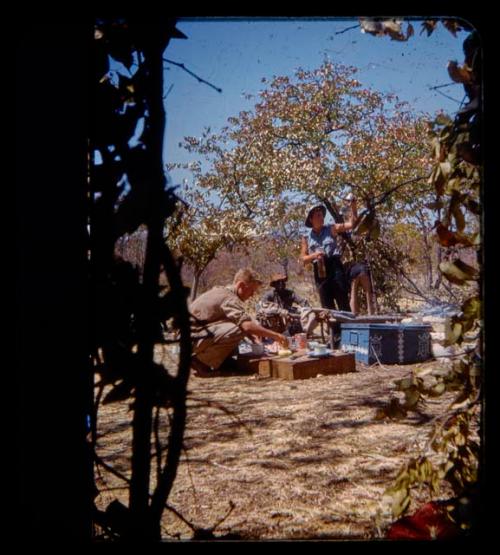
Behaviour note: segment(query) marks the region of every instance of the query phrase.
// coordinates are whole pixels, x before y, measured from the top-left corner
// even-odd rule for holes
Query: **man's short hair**
[[[245,268],[237,271],[234,277],[233,282],[235,284],[241,280],[247,284],[254,283],[262,284],[263,282],[255,271],[249,268]]]

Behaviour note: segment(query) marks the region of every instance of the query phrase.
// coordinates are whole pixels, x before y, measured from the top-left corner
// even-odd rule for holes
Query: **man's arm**
[[[260,337],[267,337],[273,339],[278,342],[285,346],[288,346],[287,338],[283,335],[279,333],[273,331],[262,326],[253,320],[246,320],[240,324],[241,329],[246,333]]]

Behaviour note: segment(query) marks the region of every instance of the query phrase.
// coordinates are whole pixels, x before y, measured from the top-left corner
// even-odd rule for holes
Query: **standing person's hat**
[[[326,214],[326,209],[324,205],[320,204],[316,204],[316,205],[311,206],[308,210],[306,214],[305,224],[304,225],[309,228],[312,227],[311,218],[312,214],[314,210],[319,209],[323,212],[323,216],[327,215]]]
[[[272,287],[273,285],[273,284],[279,281],[287,281],[287,276],[284,274],[276,273],[271,276],[270,282],[269,282]]]

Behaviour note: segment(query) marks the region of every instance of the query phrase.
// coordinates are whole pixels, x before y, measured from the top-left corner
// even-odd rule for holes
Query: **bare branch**
[[[162,466],[161,457],[161,445],[159,427],[160,429],[160,408],[156,406],[153,424],[154,438],[155,447],[156,451],[156,467],[157,481],[160,479]]]
[[[335,32],[335,36],[336,35],[342,34],[346,32],[357,28],[361,26],[362,25],[359,24],[355,25],[348,27],[341,31]]]
[[[173,83],[172,83],[169,88],[165,95],[163,97],[164,101],[166,99],[172,90],[174,85]]]
[[[429,90],[434,90],[442,88],[452,86],[457,85],[460,83],[452,82],[450,83],[444,84],[436,86],[429,87]]]
[[[174,514],[183,522],[194,532],[198,529],[190,522],[176,509],[172,506],[166,503],[165,508],[170,511]]]
[[[175,392],[172,401],[174,412],[174,417],[172,421],[168,444],[169,448],[161,476],[152,498],[150,509],[152,515],[159,523],[162,512],[176,476],[183,443],[187,409],[186,405],[187,383],[190,372],[191,350],[190,321],[188,312],[181,311],[178,317],[178,326],[180,333],[180,356]],[[179,274],[176,269],[176,263],[167,245],[163,245],[161,255],[164,270],[172,287],[178,291],[183,291],[183,285]]]
[[[173,61],[166,58],[163,58],[164,61],[171,64],[179,67],[198,80],[198,82],[203,83],[209,86],[217,91],[217,92],[222,93],[222,89],[201,78],[193,72],[186,68],[184,64]]]
[[[107,470],[109,472],[124,481],[128,484],[130,484],[130,479],[118,471],[115,470],[112,466],[107,463],[98,455],[94,451],[94,457],[96,464],[101,466]]]
[[[462,104],[464,100],[460,101],[446,94],[439,90],[435,89],[437,93],[438,93],[450,100],[459,104]]]

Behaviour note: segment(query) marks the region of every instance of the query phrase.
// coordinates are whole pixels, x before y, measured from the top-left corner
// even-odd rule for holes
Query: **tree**
[[[187,190],[184,196],[185,205],[178,210],[178,221],[173,220],[168,222],[166,230],[167,241],[174,253],[193,268],[194,274],[190,297],[193,301],[197,296],[200,279],[206,268],[222,249],[232,250],[237,246],[247,246],[251,244],[255,236],[255,229],[252,221],[243,214],[241,209],[235,207],[219,208],[207,202],[199,192],[194,190]]]
[[[179,268],[163,239],[164,222],[174,213],[178,199],[167,183],[161,154],[165,119],[163,104],[163,52],[172,38],[186,38],[175,27],[175,19],[168,18],[153,25],[140,25],[126,19],[100,19],[95,23],[93,70],[90,83],[94,102],[89,144],[90,152],[90,280],[92,295],[91,318],[91,343],[92,369],[99,378],[93,420],[93,447],[97,464],[101,464],[95,431],[101,403],[132,401],[133,412],[130,480],[123,477],[129,486],[129,507],[114,501],[104,511],[94,510],[95,520],[109,536],[138,540],[155,541],[161,538],[160,520],[174,480],[181,451],[186,412],[185,400],[191,350],[188,313],[186,303],[187,290],[181,282]],[[180,334],[180,359],[175,379],[162,366],[154,363],[154,346],[161,335],[161,322],[172,317]],[[163,410],[172,414],[167,454],[156,453],[159,472],[154,490],[150,492],[153,420],[153,412]],[[140,228],[146,233],[145,257],[141,275],[129,262],[115,257],[117,243],[124,235],[133,233]],[[109,63],[110,58],[122,63],[126,70],[113,78]],[[160,296],[160,276],[162,272],[169,285],[168,295]],[[102,400],[106,386],[113,386]]]
[[[253,111],[247,111],[228,119],[228,125],[216,134],[207,129],[200,138],[185,137],[184,148],[204,158],[209,167],[207,171],[202,170],[201,162],[191,165],[197,185],[209,195],[216,195],[230,206],[238,206],[246,210],[245,216],[253,219],[261,232],[277,227],[285,214],[304,210],[304,206],[315,199],[339,201],[352,189],[364,205],[358,232],[370,235],[374,269],[397,265],[397,259],[381,260],[381,253],[389,254],[389,249],[378,243],[381,223],[387,228],[399,221],[413,221],[415,211],[431,201],[432,186],[427,182],[430,172],[430,159],[425,140],[428,129],[427,119],[414,117],[405,103],[401,103],[392,95],[383,95],[364,88],[355,78],[356,69],[326,62],[314,71],[297,70],[294,78],[283,76],[274,78],[261,93]],[[396,283],[391,284],[387,274],[381,271],[376,273],[380,280],[379,291],[386,291],[389,303]]]

